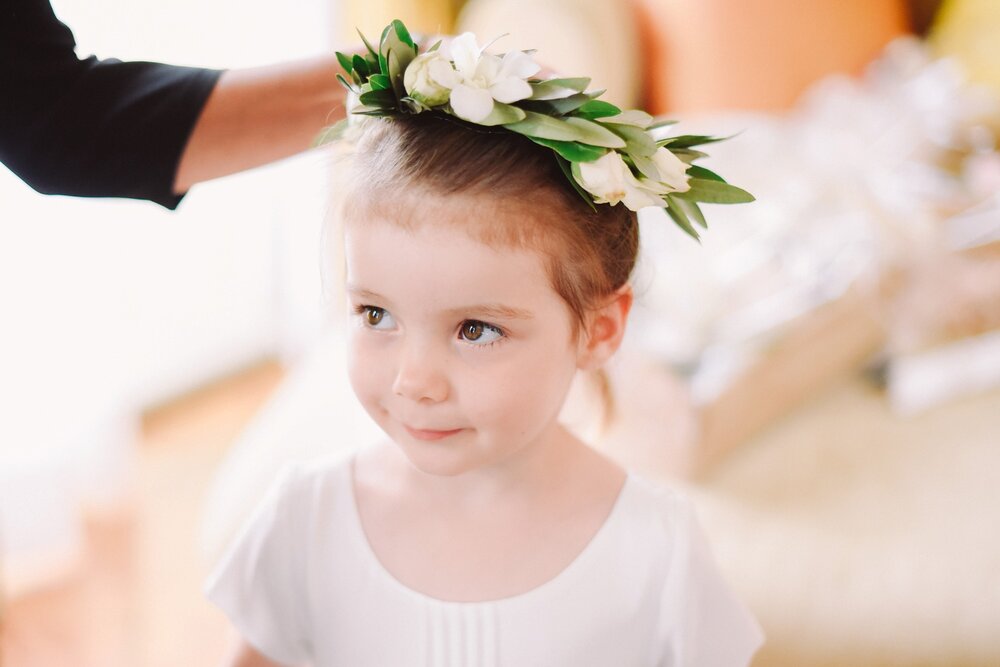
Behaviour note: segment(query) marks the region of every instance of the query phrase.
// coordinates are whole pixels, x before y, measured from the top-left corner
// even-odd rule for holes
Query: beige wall
[[[839,72],[856,74],[877,55],[890,40],[908,31],[907,10],[901,0],[749,0],[634,0],[648,20],[642,21],[646,35],[650,112],[658,113],[737,109],[779,110],[790,107],[809,84],[826,75]]]
[[[396,17],[401,20],[413,31],[434,34],[451,32],[458,0],[341,0],[337,9],[342,20],[336,21],[339,27],[337,35],[337,44],[358,42],[355,28],[360,29],[370,41],[374,44],[384,26]]]

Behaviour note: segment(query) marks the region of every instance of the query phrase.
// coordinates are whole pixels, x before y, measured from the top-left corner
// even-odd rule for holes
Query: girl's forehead
[[[347,289],[356,295],[375,295],[435,309],[446,310],[474,304],[504,304],[516,309],[530,309],[546,307],[559,298],[550,286],[544,257],[533,249],[485,242],[458,225],[437,223],[425,220],[416,225],[404,226],[376,217],[365,220],[352,220],[344,228]]]
[[[499,250],[511,248],[520,249],[527,247],[546,248],[556,241],[552,216],[557,215],[546,197],[508,197],[479,192],[440,193],[419,185],[400,184],[399,188],[388,193],[365,190],[355,190],[347,197],[343,212],[344,227],[375,222],[387,223],[409,230],[433,226],[466,236]]]

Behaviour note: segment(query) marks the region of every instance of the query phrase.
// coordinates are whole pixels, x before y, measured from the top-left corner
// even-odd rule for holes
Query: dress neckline
[[[582,549],[563,569],[546,581],[526,591],[501,598],[473,601],[458,601],[442,599],[417,590],[403,583],[386,568],[373,549],[362,524],[354,487],[354,475],[355,455],[351,456],[346,465],[342,468],[345,479],[344,486],[350,527],[365,559],[371,563],[373,570],[394,589],[429,604],[471,608],[488,605],[515,603],[542,596],[561,587],[572,579],[576,572],[585,568],[588,561],[593,559],[603,543],[610,538],[611,526],[618,522],[624,503],[623,499],[633,485],[633,475],[628,470],[610,511],[601,525]]]

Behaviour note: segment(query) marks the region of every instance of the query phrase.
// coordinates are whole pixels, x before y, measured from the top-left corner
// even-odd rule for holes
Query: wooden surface
[[[146,415],[139,451],[136,491],[131,503],[116,515],[87,520],[86,556],[78,571],[70,578],[46,590],[9,602],[0,625],[0,666],[9,667],[207,667],[221,663],[231,639],[226,619],[201,596],[204,568],[197,545],[202,496],[217,465],[235,438],[284,375],[276,364],[265,364]]]

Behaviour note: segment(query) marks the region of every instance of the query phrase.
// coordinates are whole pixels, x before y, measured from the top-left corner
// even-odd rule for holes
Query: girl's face
[[[492,248],[476,240],[453,223],[419,222],[410,230],[374,216],[348,221],[345,236],[346,271],[349,312],[349,373],[352,386],[366,410],[419,470],[435,475],[455,475],[501,463],[553,434],[557,418],[577,368],[580,344],[574,341],[571,310],[551,287],[541,254],[527,249]]]

